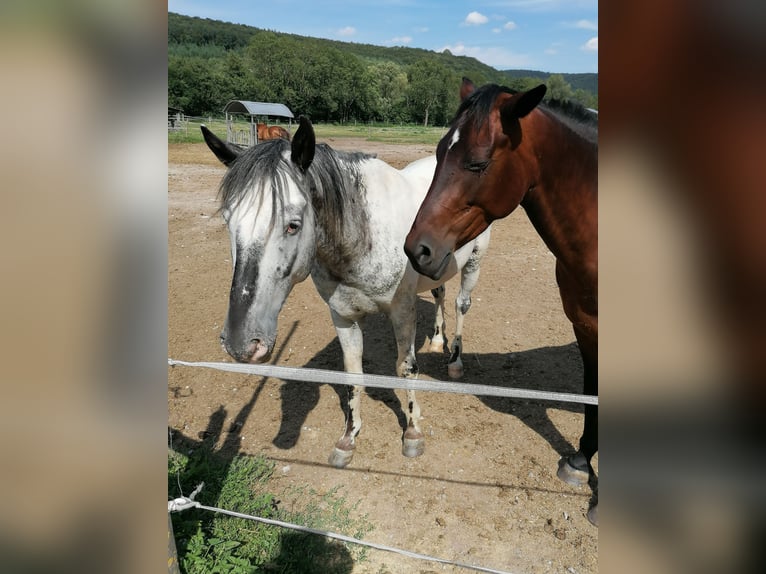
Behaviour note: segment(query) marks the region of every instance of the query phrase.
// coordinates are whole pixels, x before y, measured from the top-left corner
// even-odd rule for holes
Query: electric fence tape
[[[436,392],[471,395],[554,401],[598,405],[598,396],[502,387],[435,380],[411,379],[371,374],[359,374],[300,367],[289,367],[264,364],[222,363],[210,362],[191,362],[175,360],[168,358],[168,366],[180,366],[199,367],[244,374],[323,384],[340,384],[354,386]]]

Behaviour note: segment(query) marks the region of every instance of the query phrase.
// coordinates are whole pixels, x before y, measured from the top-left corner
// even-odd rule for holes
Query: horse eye
[[[489,161],[479,161],[475,162],[470,162],[465,165],[465,169],[472,172],[479,173],[484,172],[487,168],[489,164]]]
[[[290,222],[289,222],[285,230],[285,232],[289,235],[294,235],[300,230],[301,224],[299,221],[292,221]]]

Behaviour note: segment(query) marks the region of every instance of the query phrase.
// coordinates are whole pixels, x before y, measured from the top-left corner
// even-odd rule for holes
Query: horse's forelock
[[[221,182],[219,192],[221,208],[232,211],[241,207],[246,203],[248,207],[256,205],[256,200],[259,207],[263,199],[266,183],[271,183],[273,207],[272,214],[276,212],[276,208],[284,204],[284,196],[288,183],[288,177],[293,176],[295,169],[285,158],[284,152],[289,148],[289,143],[281,138],[264,142],[248,149],[240,155],[227,171]]]
[[[462,118],[466,121],[472,121],[476,129],[480,129],[489,116],[494,106],[495,101],[499,95],[503,93],[514,94],[518,92],[506,87],[495,84],[488,84],[478,88],[468,97],[462,101],[453,120],[453,124]]]
[[[317,144],[314,159],[307,172],[306,179],[289,160],[287,152],[291,144],[282,138],[263,142],[246,150],[229,168],[220,185],[221,209],[232,211],[241,208],[259,208],[264,198],[266,184],[272,191],[272,225],[276,213],[283,209],[285,196],[290,180],[305,182],[299,187],[315,210],[321,212],[325,231],[333,240],[339,242],[344,235],[346,226],[363,232],[367,227],[366,213],[362,208],[365,191],[362,184],[361,169],[362,163],[375,156],[359,152],[337,152],[326,144]],[[348,209],[354,204],[361,209]]]

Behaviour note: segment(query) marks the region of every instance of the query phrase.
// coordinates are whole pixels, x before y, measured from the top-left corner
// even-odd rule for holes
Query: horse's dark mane
[[[569,100],[554,100],[541,104],[540,108],[556,118],[589,142],[597,144],[598,126],[598,116],[580,104]],[[495,84],[488,84],[478,88],[467,98],[460,105],[453,121],[465,114],[473,119],[477,128],[481,127],[491,111],[497,97],[502,93],[517,94],[517,90]]]
[[[240,206],[243,201],[262,203],[264,186],[269,181],[272,185],[273,214],[282,209],[289,177],[296,181],[317,214],[319,224],[324,228],[328,240],[335,244],[345,237],[347,229],[364,233],[367,229],[367,217],[365,209],[349,209],[349,205],[363,207],[365,191],[360,175],[360,163],[375,156],[359,152],[342,152],[334,150],[326,144],[317,144],[313,161],[308,169],[306,183],[298,167],[289,160],[290,143],[283,139],[265,141],[246,150],[233,162],[222,180],[220,187],[221,208],[231,210]]]
[[[554,115],[571,129],[590,142],[597,145],[598,137],[598,114],[589,110],[579,103],[569,100],[563,100],[551,99],[541,107]]]

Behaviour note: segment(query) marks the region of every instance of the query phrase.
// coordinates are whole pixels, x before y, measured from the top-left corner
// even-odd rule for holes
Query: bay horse
[[[311,276],[318,292],[327,304],[342,349],[345,371],[362,374],[363,337],[360,324],[365,315],[386,312],[393,325],[397,348],[396,374],[401,377],[417,377],[418,369],[414,349],[418,293],[430,289],[436,300],[437,316],[431,350],[443,350],[444,281],[461,271],[461,286],[456,302],[457,325],[448,369],[451,376],[462,375],[462,325],[490,238],[490,229],[455,252],[438,282],[416,273],[400,248],[434,174],[435,156],[419,159],[400,171],[371,155],[336,151],[326,144],[316,144],[313,127],[308,119],[302,116],[292,144],[280,138],[254,146],[243,152],[222,141],[203,126],[203,137],[212,151],[228,168],[220,186],[221,210],[230,234],[233,269],[228,312],[221,338],[222,347],[238,362],[266,362],[275,346],[278,315],[293,286]],[[350,464],[362,422],[360,413],[361,387],[350,388],[345,428],[328,461],[340,469]],[[424,452],[424,436],[420,428],[420,408],[412,391],[408,391],[402,453],[411,458]]]
[[[419,272],[437,281],[443,276],[454,252],[478,237],[493,221],[508,216],[520,204],[541,238],[556,258],[555,272],[565,314],[572,323],[584,366],[584,394],[597,395],[597,325],[598,239],[597,216],[598,163],[597,118],[582,107],[562,104],[539,105],[546,91],[544,84],[520,93],[491,83],[479,88],[464,77],[460,92],[461,103],[448,131],[437,146],[437,165],[432,183],[404,243],[404,249],[413,267]],[[597,405],[585,405],[583,431],[577,452],[559,461],[558,477],[570,484],[585,485],[595,473],[590,462],[597,449]],[[588,518],[597,524],[597,503],[589,510]]]
[[[265,123],[256,123],[258,142],[280,138],[290,141],[290,135],[288,131],[280,126],[274,125],[270,126]]]

